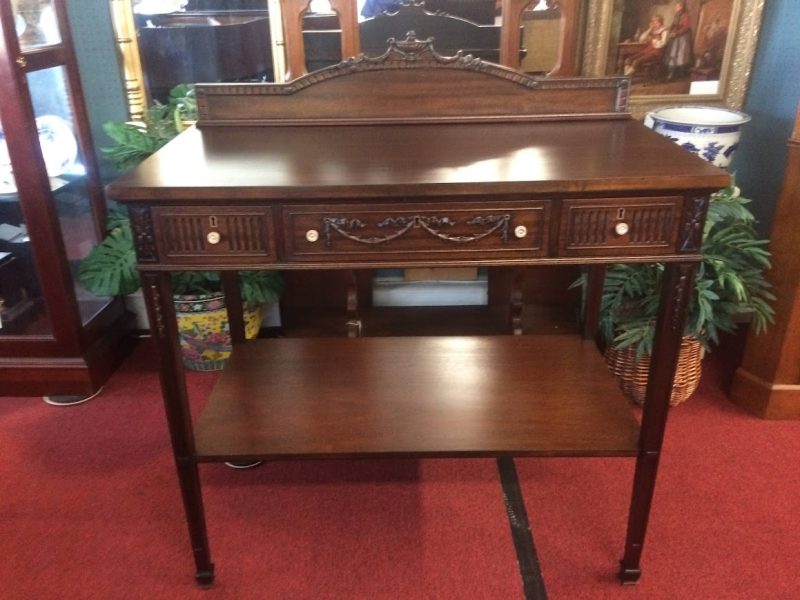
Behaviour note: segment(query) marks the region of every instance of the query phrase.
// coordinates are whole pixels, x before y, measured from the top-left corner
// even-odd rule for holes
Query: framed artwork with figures
[[[668,104],[687,103],[718,104],[740,109],[747,85],[758,36],[764,0],[589,0],[583,74],[596,76],[613,75],[628,75],[632,79],[631,98],[633,107],[643,113],[653,107]]]

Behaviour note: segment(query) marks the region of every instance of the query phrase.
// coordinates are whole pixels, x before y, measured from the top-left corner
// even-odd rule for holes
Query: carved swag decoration
[[[323,217],[323,224],[326,246],[331,247],[333,240],[334,234],[338,234],[350,240],[364,244],[373,245],[385,243],[401,237],[414,229],[420,229],[429,234],[444,241],[459,244],[475,242],[498,232],[502,243],[507,243],[509,225],[511,218],[510,214],[476,216],[465,222],[467,225],[488,226],[484,231],[470,235],[451,235],[443,232],[443,228],[455,226],[457,222],[448,217],[418,215],[395,217],[388,217],[375,224],[379,228],[397,228],[393,231],[383,236],[358,236],[358,230],[365,229],[368,225],[359,219],[343,217]]]

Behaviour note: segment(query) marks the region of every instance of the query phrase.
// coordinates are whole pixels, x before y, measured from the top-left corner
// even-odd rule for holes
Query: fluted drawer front
[[[562,206],[559,252],[560,256],[593,255],[610,255],[622,252],[629,254],[667,254],[675,251],[677,235],[683,201],[681,197],[656,198],[593,199],[565,200]]]
[[[469,203],[447,204],[427,203],[418,206],[412,203],[374,206],[358,205],[318,206],[284,207],[283,217],[286,234],[286,259],[292,261],[329,261],[353,259],[380,261],[401,259],[410,260],[442,259],[520,257],[529,258],[544,255],[547,247],[546,215],[550,203],[539,201],[514,203]]]
[[[239,263],[258,262],[276,256],[271,213],[269,207],[170,207],[153,208],[154,230],[162,262],[178,264],[200,264],[213,257],[220,265],[227,256]]]

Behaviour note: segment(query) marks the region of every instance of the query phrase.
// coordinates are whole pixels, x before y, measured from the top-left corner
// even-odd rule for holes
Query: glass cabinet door
[[[14,175],[4,134],[0,131],[0,336],[33,334],[47,335],[52,332],[42,292],[41,284],[33,258],[33,252],[26,222],[22,213],[16,180]],[[0,112],[0,127],[2,124],[2,112]]]
[[[63,65],[28,72],[27,78],[38,134],[38,141],[49,179],[52,196],[56,211],[82,322],[86,323],[109,302],[110,298],[99,298],[87,292],[78,281],[77,271],[80,262],[100,240],[88,182],[86,164],[77,140],[75,117],[68,92],[67,72]]]

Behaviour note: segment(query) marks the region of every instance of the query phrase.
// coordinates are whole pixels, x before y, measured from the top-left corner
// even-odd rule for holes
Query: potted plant
[[[196,370],[215,370],[221,368],[231,351],[230,333],[219,272],[179,272],[172,275],[173,288],[184,366]],[[101,149],[119,170],[135,166],[184,130],[187,121],[196,118],[193,86],[179,85],[172,89],[168,104],[158,103],[146,110],[142,123],[106,123],[103,128],[116,143],[113,147]],[[132,294],[140,288],[132,231],[128,215],[120,209],[111,209],[109,213],[106,238],[85,257],[79,267],[79,280],[92,293],[103,296]],[[263,305],[278,301],[283,286],[280,274],[269,271],[243,271],[238,274],[244,307],[245,334],[249,339],[256,336],[261,325]]]
[[[104,123],[103,128],[106,134],[116,143],[112,146],[100,148],[102,155],[112,162],[117,169],[121,171],[137,165],[167,143],[197,119],[197,109],[193,85],[181,84],[171,88],[167,104],[163,104],[157,101],[145,110],[141,121],[131,122],[119,122],[111,121]]]
[[[751,201],[741,196],[738,188],[733,184],[712,195],[703,234],[702,259],[696,275],[693,296],[690,302],[672,395],[671,404],[675,405],[687,399],[696,388],[700,377],[700,361],[705,351],[718,342],[720,332],[733,332],[742,316],[749,316],[756,332],[762,332],[773,319],[774,311],[769,303],[775,298],[763,273],[769,267],[769,254],[765,247],[769,241],[759,239],[753,226],[756,219],[746,206]],[[661,280],[664,269],[662,264],[620,264],[610,266],[606,273],[600,307],[600,337],[610,367],[617,377],[624,392],[640,403],[644,398],[660,295]],[[573,285],[585,288],[588,278],[583,274]]]
[[[184,365],[194,370],[216,370],[222,368],[231,351],[231,339],[219,272],[188,272],[173,273],[172,282]],[[140,283],[130,222],[126,214],[118,210],[110,210],[107,237],[87,255],[80,264],[78,274],[80,282],[92,293],[102,296],[131,294],[140,288]],[[238,274],[244,307],[245,334],[247,338],[254,338],[260,329],[263,307],[278,300],[284,284],[279,274],[271,271],[243,271]]]

